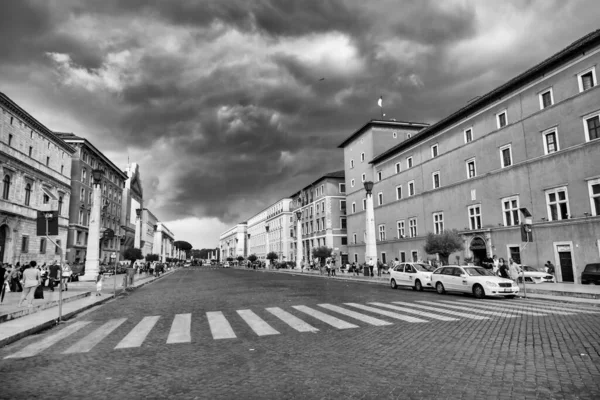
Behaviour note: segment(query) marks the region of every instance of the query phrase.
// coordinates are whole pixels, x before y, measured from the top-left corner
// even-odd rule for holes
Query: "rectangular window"
[[[397,200],[403,199],[402,198],[402,187],[401,185],[396,187],[396,194]]]
[[[357,242],[357,234],[355,233],[353,233],[353,243],[356,244]]]
[[[407,165],[407,169],[412,168],[413,164],[413,159],[412,157],[408,157],[406,160]]]
[[[56,240],[55,253],[56,254],[60,254],[61,246],[61,242],[60,240]]]
[[[346,201],[344,200],[340,200],[340,210],[345,212],[346,208]]]
[[[515,196],[502,199],[502,206],[504,222],[504,226],[510,226],[519,225],[519,196]]]
[[[82,188],[80,190],[80,201],[85,201],[85,190],[86,189]]]
[[[559,150],[559,146],[557,132],[557,128],[553,128],[543,132],[544,151],[545,155],[553,153]]]
[[[49,167],[50,162],[50,158],[51,157],[47,156],[46,161],[46,166]]]
[[[472,128],[469,128],[464,131],[464,139],[465,143],[468,143],[472,141],[473,139],[473,132]]]
[[[596,112],[595,115],[591,115],[584,118],[584,126],[586,138],[586,141],[596,140],[600,138],[600,112]]]
[[[77,231],[76,236],[76,244],[80,245],[81,243],[81,238],[82,234],[81,231]]]
[[[415,194],[415,185],[414,181],[410,181],[409,183],[408,181],[408,197],[414,196]]]
[[[340,218],[340,221],[341,229],[347,229],[347,223],[346,218]]]
[[[352,160],[354,159],[350,160],[350,167],[351,169],[354,168],[354,160]]]
[[[361,181],[364,182],[366,181],[366,175],[364,172],[361,176]]]
[[[383,203],[383,193],[381,192],[379,192],[377,196],[378,200],[378,204],[380,207]]]
[[[21,251],[23,253],[28,253],[29,243],[29,237],[27,236],[22,236]]]
[[[401,221],[397,221],[397,235],[398,239],[401,239],[405,237],[405,221],[403,220]]]
[[[416,218],[413,218],[409,219],[409,235],[412,239],[412,237],[416,237],[418,233],[417,228],[417,220]]]
[[[341,193],[345,193],[346,191],[346,185],[344,183],[340,183],[339,186],[339,192]]]
[[[363,199],[362,204],[362,209],[363,211],[366,210],[366,199]]]
[[[590,197],[591,215],[596,216],[600,215],[600,177],[599,179],[595,179],[588,182],[589,195]]]
[[[434,158],[438,156],[438,144],[435,144],[431,146],[431,157]]]
[[[385,225],[379,225],[378,227],[379,235],[379,239],[380,241],[384,241],[386,240],[386,236]]]
[[[79,223],[80,225],[84,225],[84,212],[85,211],[81,210],[79,212]]]
[[[356,204],[354,201],[352,204],[352,212],[353,214],[356,213]]]
[[[40,246],[39,253],[41,254],[45,254],[46,252],[46,238],[41,238],[40,241]]]
[[[503,169],[512,165],[512,156],[511,145],[507,145],[500,148],[500,151],[501,165]]]
[[[414,250],[411,252],[412,258],[412,262],[418,262],[418,251]]]
[[[471,160],[467,160],[466,164],[467,174],[467,178],[470,179],[475,177],[476,175],[476,164],[475,159],[469,159]]]
[[[433,213],[434,233],[437,234],[441,234],[444,230],[443,212],[439,212],[437,213]]]
[[[436,189],[440,187],[440,173],[439,171],[432,173],[432,179],[433,189]]]
[[[404,251],[400,251],[399,254],[400,261],[399,259],[399,261],[403,263],[406,262],[406,253]]]
[[[363,153],[365,152],[361,153],[361,162],[364,162],[365,160],[365,153]]]
[[[505,110],[496,115],[497,124],[497,128],[499,129],[502,128],[507,125],[507,111]]]
[[[546,191],[546,195],[548,214],[548,221],[554,221],[559,220],[568,219],[570,214],[569,209],[567,189],[566,187],[561,187]]]
[[[387,263],[386,254],[385,252],[381,252],[381,261],[384,265],[385,264]]]
[[[539,94],[540,109],[544,109],[552,105],[553,105],[553,95],[552,88],[549,89]]]
[[[8,142],[8,146],[12,146],[13,135],[11,134],[9,134]]]
[[[381,181],[382,177],[382,173],[381,171],[377,171],[377,181]]]
[[[399,173],[401,170],[401,163],[396,163],[395,166],[395,173]]]
[[[32,157],[32,155],[33,147],[31,146],[29,146],[28,156],[31,157]],[[62,171],[61,172],[62,174]]]
[[[482,225],[481,218],[481,206],[479,205],[468,206],[469,224],[469,228],[472,230],[476,230],[481,229]]]
[[[579,93],[589,89],[593,87],[597,84],[595,72],[595,66],[583,72],[578,75],[578,79]]]
[[[341,244],[343,245],[347,245],[347,237],[342,237],[341,240]]]
[[[358,263],[358,254],[355,253],[354,256],[354,262],[357,263]]]

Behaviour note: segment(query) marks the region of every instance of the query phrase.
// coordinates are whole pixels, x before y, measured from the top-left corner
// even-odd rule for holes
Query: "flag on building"
[[[380,97],[377,104],[378,104],[379,107],[383,108],[383,100],[381,95]]]

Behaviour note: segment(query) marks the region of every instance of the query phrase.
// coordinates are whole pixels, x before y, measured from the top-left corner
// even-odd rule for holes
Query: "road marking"
[[[302,320],[286,311],[278,307],[265,308],[269,312],[280,319],[294,329],[300,332],[317,332],[318,329],[308,324]]]
[[[314,309],[304,306],[292,306],[297,310],[305,313],[319,320],[336,328],[341,329],[358,328],[358,326],[347,322]]]
[[[160,316],[146,316],[130,331],[128,335],[119,342],[115,348],[116,349],[125,348],[140,347],[158,320],[159,320]]]
[[[471,307],[475,307],[479,308],[499,311],[500,310],[504,310],[513,313],[517,314],[521,314],[535,316],[547,316],[547,314],[522,310],[516,310],[503,308],[501,304],[494,306],[487,304],[480,304],[464,303],[460,300],[454,301],[449,301],[441,300],[439,302],[452,304],[456,305],[457,301],[459,305],[463,304],[467,304]]]
[[[376,302],[372,302],[368,304],[370,304],[391,309],[408,313],[412,313],[421,316],[439,320],[444,321],[457,321],[460,319],[429,313],[424,311],[401,307],[394,305]]]
[[[280,333],[273,328],[266,322],[257,315],[251,310],[237,310],[237,312],[242,318],[258,336],[275,335]]]
[[[430,305],[448,308],[464,311],[472,312],[477,313],[482,313],[486,315],[507,318],[516,318],[516,315],[507,314],[506,312],[498,312],[480,309],[472,308],[476,306],[474,304],[473,307],[469,307],[457,305],[441,304],[439,302],[425,301],[417,301],[418,303],[422,303]],[[508,309],[507,312],[511,312]]]
[[[428,321],[413,317],[404,315],[389,311],[378,309],[374,307],[371,307],[355,303],[343,303],[346,305],[375,313],[386,316],[392,318],[409,322],[413,323],[428,322]]]
[[[119,319],[114,319],[110,320],[92,332],[69,348],[62,353],[67,354],[88,352],[96,345],[118,327],[127,320],[125,318],[121,318]]]
[[[452,315],[460,316],[466,318],[480,320],[487,320],[491,318],[482,316],[463,313],[445,309],[441,309],[433,307],[412,303],[396,302],[392,302],[395,304],[400,304],[405,306],[412,307],[420,308]]]
[[[522,305],[512,304],[502,304],[502,307],[510,308],[515,309],[525,309],[529,311],[548,313],[560,315],[574,315],[576,312],[570,312],[558,311],[533,307],[530,306],[528,307]],[[459,300],[462,302],[470,304],[480,304],[482,303],[472,300]]]
[[[319,304],[318,306],[329,310],[334,311],[347,316],[357,319],[371,325],[378,326],[383,326],[392,325],[393,323],[376,318],[363,314],[334,305],[328,304]]]
[[[187,313],[185,314],[176,314],[173,321],[166,343],[168,344],[175,343],[187,343],[191,342],[191,313]]]
[[[217,311],[215,312],[207,312],[206,314],[207,318],[210,328],[213,339],[224,339],[237,338],[231,326],[221,311]]]
[[[544,302],[531,300],[514,300],[510,303],[516,303],[522,305],[527,305],[537,307],[547,307],[553,309],[566,311],[570,311],[580,313],[592,314],[596,314],[600,313],[600,311],[595,310],[588,308],[579,308],[579,305],[575,306],[578,308],[573,308],[562,305],[554,305],[551,303]]]
[[[5,357],[5,359],[10,358],[22,358],[34,356],[55,344],[91,323],[91,321],[78,321],[47,337],[37,342],[31,344],[11,355]]]

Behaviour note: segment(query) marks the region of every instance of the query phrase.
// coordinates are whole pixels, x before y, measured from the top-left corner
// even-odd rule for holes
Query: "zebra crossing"
[[[202,322],[205,318],[213,340],[234,340],[241,334],[243,324],[258,337],[278,335],[291,331],[303,333],[318,333],[322,325],[340,330],[361,328],[361,324],[379,327],[392,325],[397,323],[420,324],[433,322],[454,322],[463,320],[482,321],[504,318],[543,317],[553,315],[564,316],[600,314],[600,310],[536,301],[485,302],[469,299],[458,299],[453,301],[443,300],[431,301],[421,300],[412,302],[404,301],[394,301],[390,303],[372,302],[365,304],[350,302],[339,305],[324,303],[313,306],[299,305],[291,306],[289,311],[279,307],[269,307],[262,310],[238,309],[228,317],[221,311],[211,311],[196,316],[191,313],[175,314],[170,322],[170,328],[165,341],[167,345],[191,343],[194,337],[192,330],[192,321],[198,317]],[[4,359],[32,357],[44,352],[51,352],[52,347],[62,342],[66,344],[62,354],[87,353],[111,335],[116,336],[119,327],[126,323],[127,318],[116,318],[104,322],[99,326],[92,321],[77,321],[5,357]],[[129,349],[142,347],[158,323],[167,318],[157,315],[143,317],[114,347],[113,350]],[[81,338],[70,342],[68,338],[80,332],[86,334]]]

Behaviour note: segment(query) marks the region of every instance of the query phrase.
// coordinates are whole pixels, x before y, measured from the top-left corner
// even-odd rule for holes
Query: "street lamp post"
[[[270,266],[270,261],[267,257],[269,253],[269,226],[267,225],[265,226],[266,234],[266,252],[265,257],[266,259],[265,264],[267,268],[268,270]]]
[[[375,228],[374,209],[372,193],[373,185],[374,185],[372,181],[368,181],[363,184],[366,191],[366,211],[365,215],[366,223],[366,244],[365,255],[368,265],[374,265],[374,271],[377,267],[377,254],[376,243]]]
[[[136,225],[135,230],[134,247],[136,248],[140,248],[141,246],[141,215],[142,209],[138,208],[135,210],[136,214]]]
[[[297,221],[297,241],[296,258],[297,266],[300,270],[303,256],[302,245],[302,240],[301,223],[302,211],[298,210],[294,213],[296,213]]]
[[[86,253],[85,274],[79,277],[79,281],[95,281],[99,273],[100,240],[102,197],[101,184],[104,171],[100,169],[96,169],[92,171],[93,183],[93,197],[89,225],[89,233]]]

